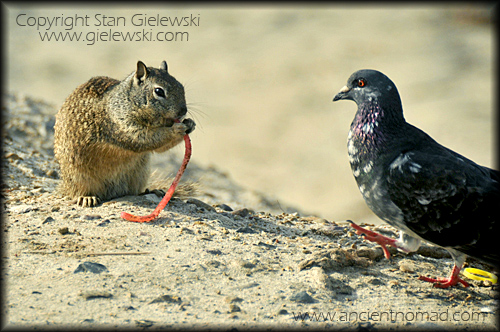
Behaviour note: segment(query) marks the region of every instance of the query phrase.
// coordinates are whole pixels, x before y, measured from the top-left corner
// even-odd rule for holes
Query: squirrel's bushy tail
[[[156,189],[160,190],[167,191],[171,185],[174,178],[173,176],[166,175],[155,169],[151,174],[147,186],[150,192]],[[172,196],[181,199],[196,196],[199,190],[199,185],[195,182],[187,180],[180,183]]]

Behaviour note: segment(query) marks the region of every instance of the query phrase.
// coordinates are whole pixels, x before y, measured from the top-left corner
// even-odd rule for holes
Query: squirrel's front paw
[[[175,123],[172,127],[176,134],[182,137],[187,134],[191,133],[194,130],[195,126],[195,122],[191,119],[186,119],[181,123]]]
[[[185,130],[185,134],[189,134],[194,131],[196,125],[194,121],[192,119],[186,118],[188,119],[184,119],[182,123],[188,128]]]

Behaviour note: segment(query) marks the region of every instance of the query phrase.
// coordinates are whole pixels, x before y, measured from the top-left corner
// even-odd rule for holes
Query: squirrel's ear
[[[138,61],[137,66],[137,68],[134,79],[135,79],[136,83],[141,84],[147,77],[149,73],[149,72],[146,66],[142,61]]]
[[[168,67],[166,61],[162,61],[161,66],[160,64],[160,69],[164,70],[168,72]]]

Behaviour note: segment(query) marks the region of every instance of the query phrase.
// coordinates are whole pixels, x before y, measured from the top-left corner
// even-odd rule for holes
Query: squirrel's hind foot
[[[100,199],[98,197],[94,196],[81,196],[77,198],[77,205],[84,207],[92,207],[96,206],[100,203]]]

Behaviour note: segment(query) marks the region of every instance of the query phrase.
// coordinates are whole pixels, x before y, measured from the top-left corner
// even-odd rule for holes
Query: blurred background
[[[346,137],[357,106],[351,101],[331,103],[334,96],[354,71],[365,68],[377,69],[391,78],[399,88],[407,121],[424,130],[439,142],[481,164],[495,168],[495,127],[493,65],[494,53],[493,8],[482,5],[395,5],[387,6],[293,5],[237,5],[231,6],[191,4],[183,6],[156,3],[152,6],[142,6],[69,6],[65,4],[18,6],[14,3],[2,4],[6,10],[6,82],[8,91],[27,95],[50,102],[58,109],[69,94],[92,76],[108,76],[121,80],[134,70],[139,59],[149,66],[158,67],[163,59],[168,62],[169,72],[185,85],[190,117],[196,121],[197,127],[191,136],[193,143],[192,161],[202,166],[212,166],[226,173],[240,185],[266,194],[301,211],[331,220],[352,220],[377,223],[377,219],[366,207],[355,183],[347,158]],[[151,32],[153,37],[159,32],[188,32],[189,39],[173,41],[98,41],[91,45],[86,41],[41,41],[39,32],[68,32],[97,33],[111,30],[115,32]],[[131,17],[136,14],[146,17],[194,17],[194,26],[132,26]],[[50,29],[24,26],[38,18],[72,17],[89,16],[87,27],[54,26]],[[97,26],[96,16],[125,17],[126,26]],[[183,146],[178,146],[169,153],[183,154]],[[155,159],[161,164],[162,154]]]

